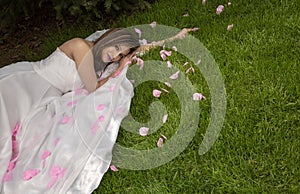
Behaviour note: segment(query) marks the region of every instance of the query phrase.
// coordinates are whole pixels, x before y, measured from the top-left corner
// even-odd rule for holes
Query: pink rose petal
[[[169,91],[163,88],[160,88],[167,93],[169,93]]]
[[[170,61],[167,61],[167,67],[170,68],[172,67],[172,65]]]
[[[140,67],[141,70],[144,66],[144,61],[140,58],[137,57],[136,59],[138,67],[139,65]]]
[[[206,4],[206,0],[202,0],[202,5],[205,5]]]
[[[201,59],[199,59],[196,64],[197,65],[199,65],[201,63]]]
[[[193,96],[193,100],[198,101],[199,100],[206,99],[205,96],[204,96],[200,93],[194,93]]]
[[[25,180],[26,181],[31,179],[36,176],[39,172],[39,170],[35,169],[32,169],[24,171],[22,176],[23,180]]]
[[[167,120],[168,116],[168,114],[165,114],[163,117],[162,123],[163,122],[164,124]]]
[[[153,96],[156,97],[160,97],[161,93],[161,91],[156,89],[154,89],[153,92]]]
[[[67,106],[74,106],[77,102],[77,100],[72,100],[74,101],[69,101],[67,104]]]
[[[172,55],[172,51],[168,51],[164,50],[165,55],[170,56]]]
[[[153,28],[157,27],[156,26],[156,22],[154,21],[149,25]]]
[[[142,45],[146,45],[147,44],[147,40],[145,39],[141,39],[143,40],[139,40],[140,44]]]
[[[136,33],[140,36],[138,37],[141,38],[141,34],[142,34],[141,30],[137,28],[134,28]]]
[[[147,136],[148,132],[149,132],[149,128],[145,127],[141,127],[139,130],[139,134],[142,136]]]
[[[105,105],[103,104],[99,104],[96,109],[99,111],[103,110],[105,107]]]
[[[190,14],[187,13],[183,14],[183,17],[188,17],[189,15]]]
[[[185,74],[189,73],[189,71],[195,72],[194,71],[194,69],[195,68],[191,67],[187,69],[185,73],[187,73]]]
[[[186,62],[182,65],[185,66],[189,63],[187,62]]]
[[[61,120],[60,123],[65,124],[71,123],[72,121],[72,117],[68,116],[64,116]]]
[[[157,142],[157,146],[160,147],[162,147],[164,139],[161,137],[160,137]]]
[[[172,49],[177,52],[178,50],[176,46],[173,46]]]
[[[200,29],[197,27],[193,28],[192,27],[192,31],[198,31]]]
[[[168,82],[164,82],[165,85],[169,87],[171,87],[171,84]]]
[[[222,13],[224,9],[224,6],[223,5],[219,5],[216,10],[216,14],[220,15],[221,11]]]
[[[233,26],[233,24],[227,26],[227,30],[232,30]]]
[[[228,2],[228,6],[231,6],[233,4],[230,2]]]
[[[178,78],[180,71],[177,71],[177,72],[170,76],[169,78],[174,80]]]
[[[164,53],[160,54],[160,55],[163,61],[167,60],[166,59],[166,55]]]
[[[119,171],[117,167],[114,165],[110,165],[110,169],[115,172]]]

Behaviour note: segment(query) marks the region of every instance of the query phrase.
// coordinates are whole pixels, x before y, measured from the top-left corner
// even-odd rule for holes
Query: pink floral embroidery
[[[46,160],[51,154],[52,153],[48,150],[45,150],[42,155],[41,157],[43,161],[42,169],[43,168],[45,167]]]
[[[105,105],[103,104],[99,104],[96,109],[99,111],[103,110],[105,107]]]
[[[53,166],[51,170],[50,171],[51,180],[48,184],[47,187],[50,188],[57,182],[59,178],[63,178],[65,173],[65,169],[62,168],[58,166]]]
[[[67,106],[74,106],[77,102],[77,100],[74,100],[69,102],[68,101]]]
[[[63,124],[67,124],[72,122],[72,117],[68,116],[64,116],[61,120],[60,122]]]
[[[94,123],[91,128],[93,133],[95,134],[98,130],[99,128],[99,123],[103,121],[104,120],[104,116],[102,115],[98,117],[98,118]]]
[[[58,142],[59,144],[60,138],[59,137],[55,139],[54,142],[54,146],[57,146]]]
[[[25,170],[27,171],[23,172],[23,177],[22,175],[23,180],[27,181],[28,180],[29,180],[36,176],[39,172],[39,170],[35,169],[31,169],[29,170]]]
[[[115,85],[113,83],[109,88],[110,91],[113,91],[115,89]]]

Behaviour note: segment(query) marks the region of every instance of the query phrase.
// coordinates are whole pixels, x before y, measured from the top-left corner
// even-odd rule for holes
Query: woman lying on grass
[[[19,62],[0,69],[0,128],[1,132],[0,143],[0,193],[63,193],[91,193],[99,184],[103,175],[107,170],[111,161],[111,152],[116,139],[121,121],[128,113],[133,92],[133,88],[130,82],[126,77],[126,71],[139,44],[138,38],[125,29],[111,29],[94,41],[77,38],[72,39],[62,44],[49,56],[43,60],[36,62]]]

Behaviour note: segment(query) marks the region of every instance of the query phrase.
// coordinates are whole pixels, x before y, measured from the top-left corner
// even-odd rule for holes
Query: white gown
[[[105,84],[94,92],[89,94],[84,88],[76,69],[75,62],[58,49],[45,59],[37,62],[19,62],[0,69],[0,177],[0,192],[5,194],[28,193],[32,194],[49,193],[61,194],[72,193],[90,193],[99,186],[102,177],[109,167],[112,155],[112,149],[116,140],[121,121],[128,113],[133,92],[133,86],[126,77],[127,66],[118,77],[109,79]]]

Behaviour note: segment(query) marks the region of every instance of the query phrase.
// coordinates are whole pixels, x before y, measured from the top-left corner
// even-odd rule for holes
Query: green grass
[[[111,27],[145,24],[155,21],[159,24],[171,26],[178,28],[189,27],[200,27],[199,31],[191,33],[200,40],[211,53],[216,61],[223,76],[225,83],[227,98],[227,111],[224,125],[217,141],[209,152],[202,156],[198,156],[198,151],[210,118],[210,103],[209,88],[202,77],[188,76],[197,90],[207,96],[207,100],[199,102],[201,110],[199,127],[193,139],[185,150],[173,160],[163,165],[153,169],[136,171],[120,168],[118,172],[109,171],[105,174],[100,186],[94,193],[221,193],[300,193],[300,125],[299,118],[300,102],[299,98],[300,30],[300,3],[296,0],[246,0],[232,1],[231,7],[225,6],[224,12],[219,15],[214,14],[216,8],[220,3],[225,5],[227,1],[207,1],[206,5],[202,5],[200,0],[161,0],[153,5],[151,9],[133,16],[120,16],[120,21],[115,22]],[[165,133],[170,139],[175,132],[180,118],[180,108],[175,92],[171,91],[170,95],[163,94],[160,99],[165,105],[169,115],[169,120],[161,129],[145,138],[121,129],[117,140],[119,144],[137,149],[148,149],[155,148],[157,138],[159,133]],[[148,107],[151,102],[159,100],[152,98],[152,90],[163,85],[157,82],[147,82],[136,88],[131,111],[136,120],[146,122],[149,118]],[[32,60],[44,57],[59,44],[71,37],[77,36],[84,37],[96,29],[82,27],[78,30],[70,29],[55,33],[44,42],[44,54],[37,56],[31,56]],[[184,61],[183,57],[175,55],[169,58],[178,69]],[[159,59],[158,50],[149,53],[145,57]],[[230,31],[226,30],[227,25],[234,23],[234,28]],[[185,12],[189,12],[189,17],[181,17]]]

